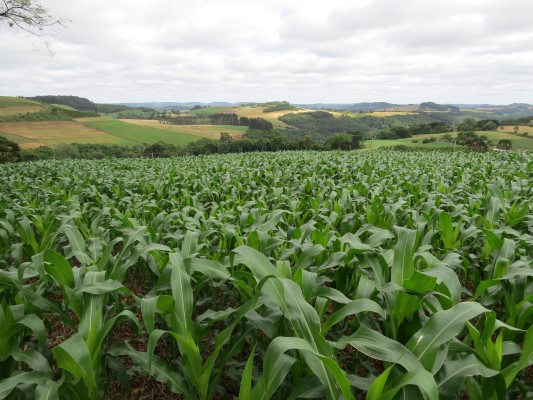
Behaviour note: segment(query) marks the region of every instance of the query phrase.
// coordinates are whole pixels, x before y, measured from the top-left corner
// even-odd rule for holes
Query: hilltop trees
[[[56,25],[65,26],[66,20],[60,17],[56,17],[50,14],[46,8],[42,6],[40,0],[4,0],[0,2],[0,25],[6,24],[10,27],[17,27],[36,36],[42,36],[44,29]]]

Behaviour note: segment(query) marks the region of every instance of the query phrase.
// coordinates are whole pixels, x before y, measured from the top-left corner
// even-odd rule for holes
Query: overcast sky
[[[0,95],[70,94],[87,97],[96,102],[172,101],[253,101],[286,100],[297,103],[352,103],[366,101],[384,101],[402,103],[429,101],[445,103],[492,103],[533,102],[533,0],[527,0],[316,0],[150,0],[41,0],[51,13],[71,19],[68,29],[53,29],[54,39],[50,40],[51,55],[33,37],[5,26],[0,27]]]

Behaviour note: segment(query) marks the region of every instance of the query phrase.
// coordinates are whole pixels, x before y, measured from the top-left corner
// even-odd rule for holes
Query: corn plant
[[[0,399],[88,399],[123,398],[143,383],[135,375],[160,381],[169,393],[187,399],[241,398],[246,399],[418,399],[498,399],[531,397],[533,353],[533,159],[530,153],[479,154],[438,152],[304,152],[239,154],[147,160],[56,161],[0,165]]]

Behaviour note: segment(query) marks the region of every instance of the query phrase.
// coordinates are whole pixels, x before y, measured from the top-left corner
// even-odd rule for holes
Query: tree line
[[[47,104],[58,104],[68,106],[80,111],[95,111],[96,107],[96,104],[89,100],[81,97],[68,95],[44,95],[42,96],[26,97],[26,99],[37,101]]]
[[[310,134],[317,140],[326,140],[330,135],[345,132],[357,131],[362,133],[369,137],[386,139],[391,138],[409,137],[414,134],[431,133],[435,133],[448,132],[452,130],[453,119],[449,115],[438,113],[425,113],[385,117],[377,117],[369,116],[357,117],[343,116],[335,117],[332,113],[324,111],[313,111],[302,113],[290,113],[279,117],[279,120],[287,124]],[[406,132],[400,132],[400,126],[409,130]]]
[[[238,140],[233,139],[229,133],[221,131],[219,140],[215,140],[204,138],[182,147],[163,142],[134,146],[125,146],[75,143],[69,144],[60,144],[54,147],[43,146],[31,150],[21,149],[18,144],[0,136],[0,163],[5,162],[33,161],[55,159],[89,159],[149,157],[154,158],[195,155],[205,155],[223,153],[237,153],[263,151],[270,152],[294,150],[354,150],[362,147],[362,135],[356,132],[333,135],[324,143],[315,142],[309,134],[299,139],[289,138],[282,130],[275,130],[265,131],[250,129]]]
[[[44,110],[36,112],[19,113],[14,115],[0,116],[0,122],[28,122],[51,121],[70,121],[74,118],[82,118],[97,117],[101,115],[93,112],[86,112],[55,107],[49,107]]]

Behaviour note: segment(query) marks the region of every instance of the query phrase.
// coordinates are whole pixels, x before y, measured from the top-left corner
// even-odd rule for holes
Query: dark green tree
[[[326,140],[326,147],[336,150],[353,150],[353,142],[352,135],[345,133],[332,136]]]
[[[466,118],[457,126],[458,131],[474,131],[478,128],[476,120],[472,118]]]
[[[497,148],[503,150],[509,150],[512,148],[512,144],[511,140],[505,139],[500,139],[497,144]]]
[[[472,142],[480,139],[476,133],[471,131],[468,131],[464,132],[462,131],[457,133],[456,142],[459,145],[468,145]]]
[[[0,135],[0,163],[12,162],[16,162],[20,160],[21,156],[20,148],[18,144]]]

